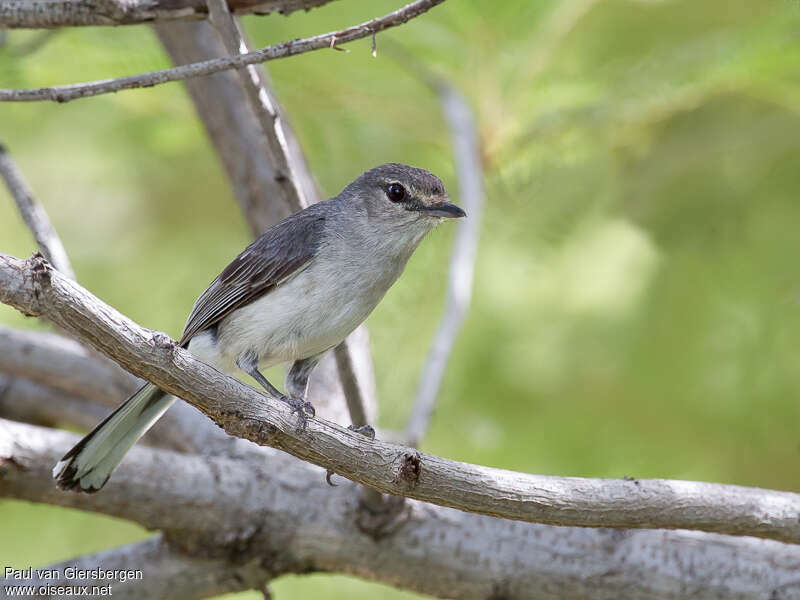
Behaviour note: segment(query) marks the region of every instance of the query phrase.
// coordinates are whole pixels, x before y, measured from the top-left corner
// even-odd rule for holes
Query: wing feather
[[[179,344],[185,346],[194,335],[215,325],[236,309],[268,293],[288,277],[308,265],[320,247],[325,216],[320,202],[287,218],[267,230],[232,261],[198,298],[188,319]]]

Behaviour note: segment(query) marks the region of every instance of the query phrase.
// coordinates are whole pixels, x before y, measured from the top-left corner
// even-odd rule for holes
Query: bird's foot
[[[358,427],[354,425],[349,425],[348,429],[357,433],[359,433],[367,437],[371,440],[375,440],[376,433],[373,427],[369,425],[365,425]]]
[[[305,430],[308,418],[315,416],[315,410],[312,404],[307,401],[289,396],[283,395],[280,399],[291,407],[293,414],[298,414],[298,430]]]

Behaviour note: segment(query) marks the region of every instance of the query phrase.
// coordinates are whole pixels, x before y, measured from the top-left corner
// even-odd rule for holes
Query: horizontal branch
[[[26,378],[76,396],[82,397],[106,406],[116,406],[138,387],[142,382],[122,369],[104,357],[93,354],[78,342],[56,334],[15,329],[0,325],[0,372]]]
[[[273,573],[256,561],[245,564],[233,564],[228,561],[188,556],[172,547],[163,536],[156,536],[151,539],[47,566],[33,571],[33,577],[16,583],[27,586],[78,586],[87,585],[110,586],[114,600],[139,600],[143,598],[150,600],[189,600],[254,589],[262,588]],[[93,569],[102,569],[106,571],[125,571],[127,576],[111,579],[93,579],[79,576]],[[39,600],[49,599],[61,600],[64,595],[40,594],[35,597]],[[48,575],[55,570],[59,575],[57,582]],[[6,579],[4,584],[13,584],[14,580]]]
[[[106,417],[109,412],[107,408],[93,402],[20,377],[10,377],[0,373],[0,417],[26,423],[51,426],[67,426],[85,430],[89,430]]]
[[[129,89],[148,87],[169,82],[207,75],[230,69],[235,69],[324,48],[330,48],[378,33],[386,29],[400,25],[424,13],[445,0],[417,0],[387,15],[342,30],[323,34],[312,37],[284,42],[245,54],[214,59],[149,73],[114,79],[101,80],[92,82],[34,89],[0,89],[0,101],[41,101],[48,100],[61,102]]]
[[[321,419],[310,419],[306,428],[298,431],[296,418],[283,401],[267,396],[199,361],[164,334],[141,327],[50,267],[39,255],[26,261],[0,254],[0,301],[53,322],[139,376],[180,397],[205,413],[229,434],[282,450],[379,491],[469,511],[512,519],[553,524],[608,527],[691,529],[800,542],[800,494],[717,484],[661,480],[589,479],[530,475],[449,460],[400,446],[375,441]]]
[[[0,28],[53,28],[77,26],[98,26],[143,24],[177,20],[204,19],[208,14],[205,2],[201,0],[103,0],[99,2],[88,0],[6,0],[0,3]],[[229,0],[230,10],[238,14],[254,13],[265,14],[276,12],[287,14],[299,10],[307,10],[327,3],[332,0]]]
[[[348,573],[422,593],[441,597],[483,600],[490,597],[525,598],[734,598],[794,597],[799,591],[800,547],[767,540],[681,531],[667,532],[558,527],[496,519],[408,501],[394,531],[379,539],[362,534],[355,521],[360,495],[360,487],[347,483],[332,489],[324,483],[321,470],[267,448],[244,458],[199,457],[137,446],[132,449],[102,493],[92,495],[60,493],[52,484],[49,471],[58,449],[77,440],[74,434],[0,421],[0,496],[86,509],[135,520],[149,528],[166,528],[173,550],[154,540],[78,560],[81,568],[109,568],[128,552],[143,558],[133,568],[149,565],[145,578],[162,579],[161,561],[143,562],[153,551],[175,568],[177,590],[183,590],[181,573],[197,573],[198,564],[209,570],[210,592],[222,593],[216,574],[245,565],[262,564],[269,574],[319,570]],[[189,597],[159,593],[157,586],[137,597],[162,598]],[[257,571],[243,574],[251,586],[266,574]],[[196,558],[176,553],[178,547],[192,552],[204,549]]]
[[[55,334],[17,329],[0,326],[0,375],[15,376],[15,391],[31,394],[40,393],[38,405],[46,401],[52,403],[47,412],[76,410],[82,401],[94,402],[105,407],[117,407],[143,382],[103,356],[93,353],[76,341]],[[173,407],[145,436],[147,443],[180,450],[215,451],[219,449],[215,443],[226,436],[189,406],[180,404]],[[6,408],[8,416],[34,410],[34,406]],[[88,425],[87,429],[92,429],[98,420]],[[72,425],[80,425],[82,421],[73,421]]]

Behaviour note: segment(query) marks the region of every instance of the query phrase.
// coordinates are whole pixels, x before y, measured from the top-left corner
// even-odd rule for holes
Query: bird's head
[[[344,190],[343,194],[359,198],[371,222],[385,224],[391,228],[405,228],[416,231],[428,231],[447,218],[457,218],[466,216],[465,212],[450,201],[446,190],[440,179],[428,171],[399,163],[388,163],[365,172]]]

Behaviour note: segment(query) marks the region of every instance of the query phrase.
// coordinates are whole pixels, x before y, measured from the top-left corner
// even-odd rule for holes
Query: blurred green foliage
[[[458,197],[446,129],[435,97],[381,50],[381,41],[391,37],[464,90],[479,119],[488,194],[472,311],[456,347],[425,449],[448,457],[529,472],[596,477],[634,476],[697,479],[800,491],[800,352],[800,166],[800,4],[795,0],[500,2],[450,1],[404,27],[378,36],[378,59],[371,58],[368,39],[348,46],[349,52],[317,52],[268,64],[322,187],[332,195],[358,173],[383,161],[402,161],[432,169]],[[178,334],[195,297],[249,238],[230,189],[180,85],[172,84],[68,103],[0,105],[0,138],[9,146],[63,236],[82,284],[142,324]],[[370,319],[383,427],[402,427],[442,304],[451,227],[444,226],[416,253],[403,277]],[[115,76],[165,67],[168,63],[150,29],[123,27],[61,31],[34,55],[15,55],[37,32],[12,32],[0,53],[0,85],[33,87]],[[39,565],[141,538],[148,534],[131,524],[62,509],[6,502],[0,504],[0,564]],[[394,9],[398,2],[341,0],[307,13],[244,19],[256,46],[342,27]],[[412,597],[338,575],[284,578],[274,585],[280,598]],[[0,250],[23,257],[35,248],[4,190],[0,195]],[[36,324],[1,306],[0,321],[25,328]]]

